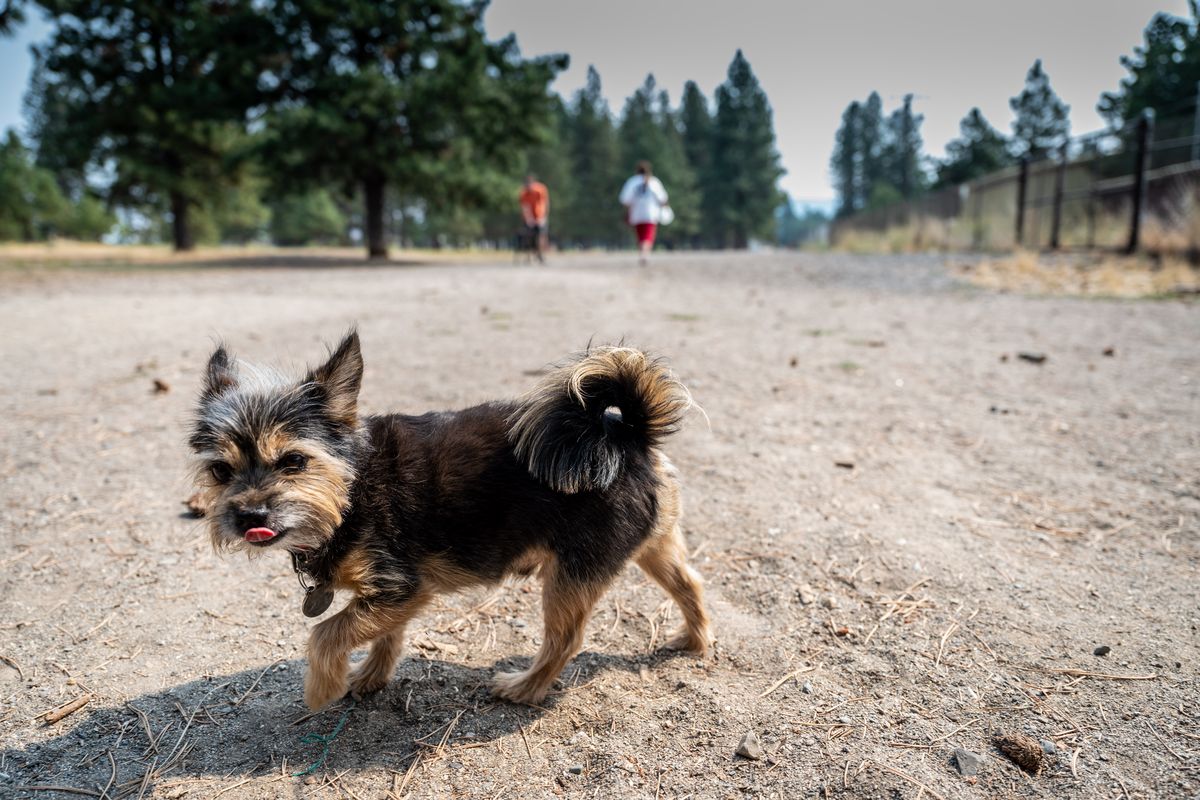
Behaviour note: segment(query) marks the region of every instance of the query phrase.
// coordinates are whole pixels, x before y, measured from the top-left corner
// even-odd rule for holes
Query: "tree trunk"
[[[388,255],[387,246],[384,229],[384,197],[385,181],[381,175],[373,175],[364,179],[364,191],[366,206],[366,236],[368,252],[368,259],[386,259]]]
[[[172,192],[170,197],[172,217],[172,228],[174,248],[177,252],[192,251],[195,246],[190,223],[188,199],[181,192]]]

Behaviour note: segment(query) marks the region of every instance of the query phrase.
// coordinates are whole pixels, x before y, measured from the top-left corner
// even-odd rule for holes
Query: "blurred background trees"
[[[624,247],[630,239],[616,194],[638,160],[648,159],[668,188],[677,220],[660,235],[665,247],[747,246],[752,239],[775,240],[782,200],[777,188],[780,169],[769,102],[740,50],[711,103],[694,83],[686,84],[678,108],[650,75],[614,117],[592,68],[585,85],[567,101],[549,89],[567,57],[523,58],[514,39],[488,40],[482,22],[486,3],[451,0],[354,0],[334,6],[317,0],[184,0],[166,5],[145,0],[7,0],[0,11],[0,36],[32,11],[44,13],[54,26],[48,41],[34,47],[35,70],[25,99],[31,142],[9,137],[0,156],[0,186],[17,186],[0,200],[0,238],[34,241],[55,237],[170,242],[180,251],[202,244],[272,242],[285,245],[363,243],[370,257],[385,256],[390,243],[412,246],[507,244],[520,223],[515,198],[523,174],[533,172],[551,188],[551,235],[563,246]]]

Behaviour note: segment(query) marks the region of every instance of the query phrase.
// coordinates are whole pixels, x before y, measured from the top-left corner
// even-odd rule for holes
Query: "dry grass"
[[[116,245],[91,242],[60,240],[40,243],[0,243],[0,268],[11,267],[177,266],[219,265],[223,266],[352,265],[367,262],[364,247],[315,246],[311,247],[278,247],[260,244],[201,247],[186,253],[175,253],[169,245]],[[496,259],[497,251],[402,249],[392,247],[390,261],[405,263],[434,263],[442,261],[483,260]]]
[[[958,272],[973,283],[986,288],[1037,294],[1129,298],[1200,292],[1200,272],[1180,259],[1153,260],[1145,257],[1122,257],[1107,255],[1088,260],[1059,256],[1047,256],[1028,251],[1019,251],[1010,256],[959,267]]]

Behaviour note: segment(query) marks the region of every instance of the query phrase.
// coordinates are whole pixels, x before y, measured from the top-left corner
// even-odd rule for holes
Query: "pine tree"
[[[189,216],[203,194],[228,182],[225,156],[232,132],[242,125],[246,110],[260,100],[257,78],[273,51],[273,31],[251,0],[227,0],[217,15],[206,0],[180,0],[169,7],[151,0],[117,0],[103,4],[86,0],[44,0],[40,4],[57,24],[50,42],[34,48],[38,74],[30,102],[40,161],[82,174],[90,169],[109,169],[114,177],[108,191],[110,203],[170,207],[175,248],[187,250],[194,245]]]
[[[713,233],[718,227],[721,199],[719,187],[715,185],[712,173],[713,119],[708,101],[695,82],[689,81],[685,84],[679,115],[679,123],[682,134],[684,150],[696,181],[700,197],[700,217],[697,227],[697,233],[693,235],[693,246],[714,244]]]
[[[839,197],[837,216],[842,217],[852,214],[862,207],[861,196],[861,154],[860,150],[861,138],[859,131],[862,123],[862,104],[858,101],[852,101],[843,113],[841,125],[836,134],[834,151],[831,161],[835,187]]]
[[[600,77],[594,67],[589,67],[585,86],[575,93],[569,108],[570,160],[575,186],[575,198],[571,208],[571,216],[564,234],[577,243],[588,245],[614,245],[623,236],[623,221],[616,201],[624,171],[619,164],[617,138],[610,112],[601,92]]]
[[[1004,168],[1011,163],[1010,146],[1006,138],[988,123],[978,108],[974,108],[960,121],[960,137],[946,145],[947,156],[938,166],[936,188],[961,184]]]
[[[1200,2],[1189,0],[1189,17],[1179,17],[1166,13],[1156,14],[1144,31],[1145,44],[1135,49],[1134,56],[1121,56],[1120,63],[1129,72],[1116,92],[1102,94],[1097,110],[1115,127],[1134,121],[1147,109],[1154,109],[1160,118],[1193,112],[1197,86],[1200,81]]]
[[[656,172],[666,184],[675,218],[673,225],[664,229],[664,242],[672,246],[687,244],[694,246],[701,229],[702,211],[702,194],[697,176],[689,161],[683,135],[680,113],[672,109],[668,93],[664,90],[659,94],[654,116],[656,126],[660,129],[662,146],[657,158]]]
[[[775,212],[781,202],[777,182],[783,173],[775,146],[771,107],[742,51],[738,50],[728,70],[727,79],[716,91],[717,108],[713,138],[713,181],[721,190],[723,199],[718,219],[717,237],[720,243],[745,248],[753,236],[771,236]]]
[[[923,115],[914,114],[912,108],[913,94],[904,96],[903,105],[888,117],[885,143],[883,149],[883,180],[895,188],[903,199],[910,199],[924,190],[926,183],[922,162],[924,157],[922,153],[923,143],[920,132]]]
[[[858,202],[858,207],[866,207],[879,192],[878,186],[886,181],[884,153],[886,131],[882,100],[878,92],[872,91],[862,107],[858,129],[859,139],[857,147],[860,175]]]
[[[1062,145],[1069,134],[1069,108],[1051,88],[1049,79],[1039,58],[1029,70],[1024,88],[1020,94],[1010,100],[1010,106],[1016,116],[1013,125],[1013,141],[1014,155],[1034,159],[1042,158],[1051,150]]]
[[[364,199],[368,257],[387,257],[385,201],[389,194],[412,193],[436,212],[451,206],[478,208],[512,199],[512,183],[526,148],[540,139],[550,118],[549,82],[567,62],[565,55],[523,60],[512,37],[490,42],[482,26],[485,4],[440,0],[350,0],[335,5],[319,0],[294,0],[269,6],[273,23],[283,37],[285,54],[277,71],[284,99],[270,119],[263,155],[279,182],[294,186],[313,185],[358,186]]]

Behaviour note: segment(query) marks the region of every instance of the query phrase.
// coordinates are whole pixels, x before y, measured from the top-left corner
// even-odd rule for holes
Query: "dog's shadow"
[[[451,745],[486,743],[517,732],[547,712],[545,708],[516,705],[493,698],[489,689],[495,669],[470,667],[441,660],[404,658],[386,689],[358,700],[349,697],[314,715],[301,702],[304,661],[293,659],[232,674],[199,679],[57,723],[66,730],[53,738],[3,751],[0,795],[47,798],[45,791],[20,787],[69,786],[97,794],[111,782],[110,792],[131,782],[219,776],[236,782],[241,777],[273,774],[386,768],[403,772],[421,751],[437,747],[444,736]],[[668,653],[633,658],[589,652],[580,653],[563,673],[564,683],[580,686],[609,669],[637,672],[641,665],[657,663],[672,656]],[[497,668],[521,667],[526,659],[505,660]],[[545,702],[552,709],[560,695],[556,690]]]

